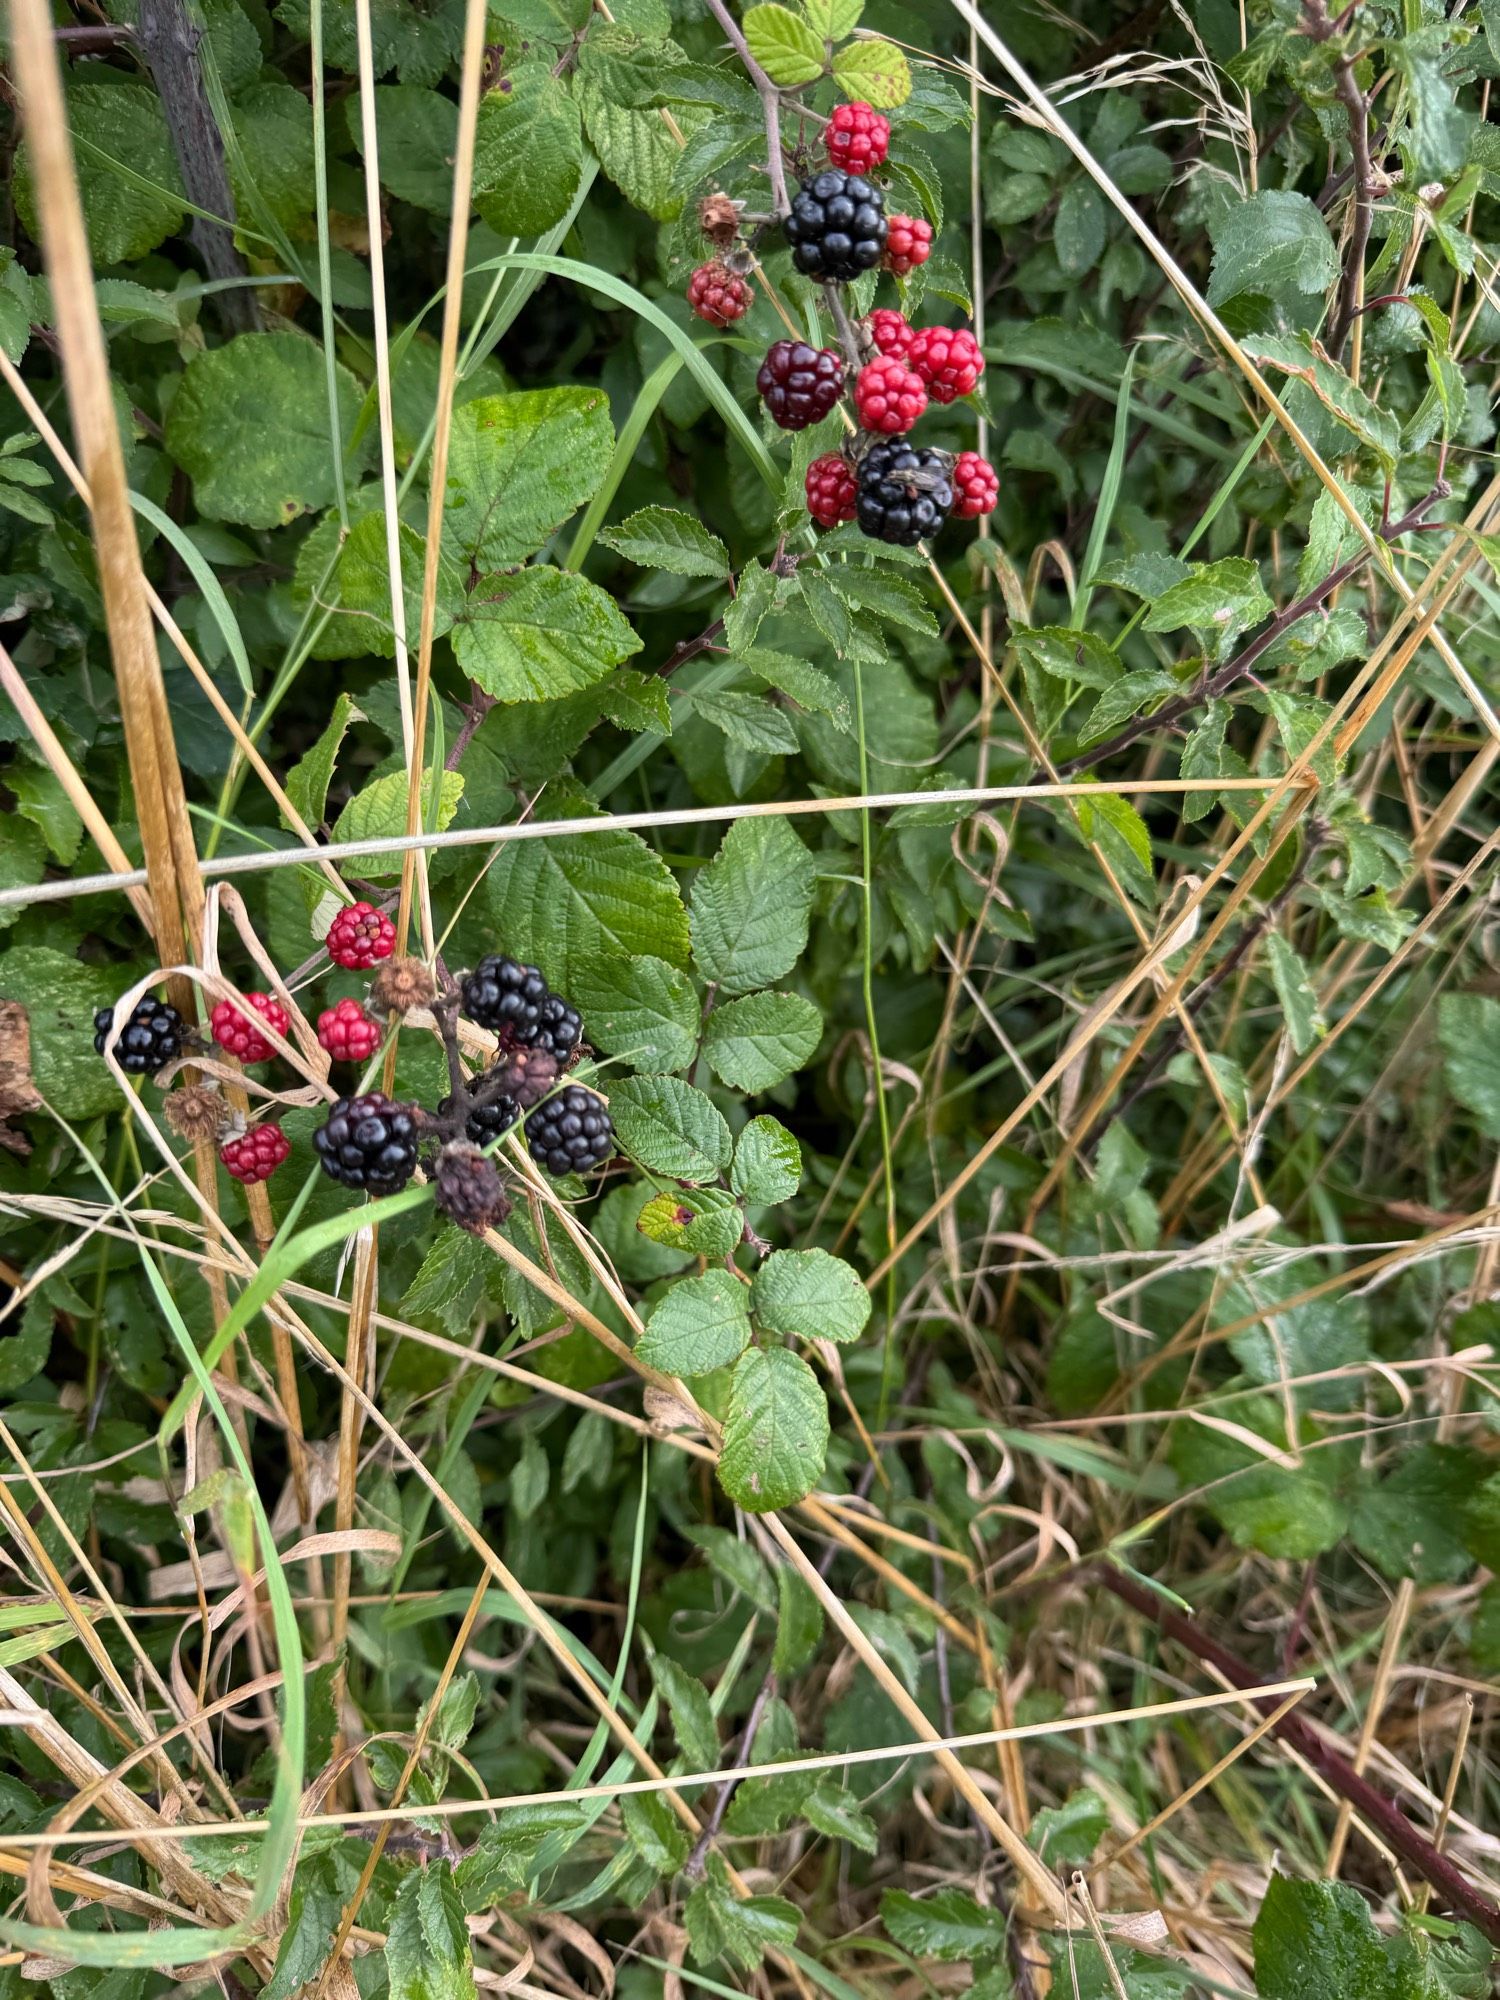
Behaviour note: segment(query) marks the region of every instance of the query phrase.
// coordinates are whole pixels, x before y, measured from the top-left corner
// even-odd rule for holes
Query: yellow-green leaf
[[[863,99],[879,110],[888,110],[902,105],[911,93],[911,74],[906,55],[893,43],[876,38],[854,42],[834,56],[832,66],[834,78],[850,99]]]
[[[743,19],[744,33],[751,53],[773,82],[786,88],[809,84],[824,73],[825,57],[822,39],[806,21],[782,5],[764,4],[749,8]]]
[[[847,37],[858,23],[863,10],[863,0],[807,0],[807,15],[814,32],[828,42],[838,42]]]

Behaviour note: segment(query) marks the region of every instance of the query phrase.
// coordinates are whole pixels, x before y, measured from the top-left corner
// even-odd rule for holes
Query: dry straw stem
[[[1376,1734],[1412,1606],[1415,1587],[1411,1577],[1402,1577],[1387,1623],[1374,1681],[1372,1685],[1352,1762],[1356,1773],[1364,1772]],[[1324,1865],[1324,1876],[1331,1880],[1338,1878],[1353,1815],[1353,1806],[1346,1798],[1340,1806]]]
[[[290,828],[306,844],[306,859],[319,867],[341,900],[348,900],[348,892],[330,863],[316,852],[316,837],[220,692],[211,675],[149,580],[142,575],[142,581],[153,615],[235,743],[236,749],[253,768]],[[47,445],[59,467],[86,507],[93,509],[89,485],[23,378],[0,348],[0,375],[25,410],[29,420]],[[131,879],[145,880],[144,873]],[[115,864],[128,869],[128,863]]]
[[[472,188],[472,173],[487,16],[486,0],[467,0],[444,309],[440,346],[438,395],[431,461],[412,743],[408,765],[407,836],[414,836],[420,829],[426,730],[450,438],[463,303],[463,284]],[[409,847],[403,861],[397,924],[397,953],[406,952],[417,850]],[[430,900],[425,891],[425,863],[421,904],[424,951],[430,960],[435,951]],[[398,568],[392,588],[400,588]]]

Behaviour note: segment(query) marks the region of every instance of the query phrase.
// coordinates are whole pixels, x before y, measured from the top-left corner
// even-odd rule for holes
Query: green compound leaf
[[[489,571],[517,563],[536,552],[568,517],[593,496],[609,467],[615,443],[607,396],[597,389],[567,386],[479,398],[462,406],[454,415],[445,501],[445,533],[479,571]]]
[[[667,1374],[688,1377],[705,1374],[734,1362],[746,1347],[751,1331],[748,1308],[749,1288],[730,1271],[712,1269],[699,1276],[680,1279],[652,1311],[635,1348],[638,1358]]]
[[[912,82],[910,67],[905,53],[893,43],[876,38],[854,42],[837,53],[831,63],[835,81],[849,98],[866,100],[877,110],[887,111],[904,104],[911,94]]]
[[[461,666],[487,694],[506,702],[549,701],[592,685],[641,648],[641,641],[608,594],[580,575],[538,565],[511,576],[491,577],[469,596],[461,622],[454,627],[452,646]]]
[[[699,874],[693,893],[691,922],[694,959],[702,975],[730,993],[746,993],[789,973],[805,947],[816,871],[812,856],[797,835],[779,818],[740,820],[730,829],[713,861]]]
[[[576,977],[586,977],[589,962],[607,955],[650,953],[677,965],[687,961],[688,922],[671,871],[639,836],[625,829],[607,828],[594,832],[504,843],[487,877],[487,895],[496,932],[517,956],[540,967],[548,981],[567,992]]]
[[[845,1345],[857,1339],[870,1318],[871,1304],[868,1292],[851,1266],[822,1249],[774,1251],[755,1275],[750,1304],[762,1326],[775,1333],[802,1339],[825,1338]]]
[[[246,333],[212,350],[198,353],[188,364],[166,420],[166,451],[192,479],[198,508],[209,517],[261,529],[277,527],[329,505],[336,498],[328,432],[328,401],[323,357],[315,344],[294,333]],[[352,478],[373,448],[373,436],[351,445],[362,396],[353,375],[338,366],[335,381],[347,470]]]
[[[623,1080],[610,1094],[610,1111],[622,1146],[643,1168],[689,1182],[712,1182],[729,1167],[733,1149],[729,1127],[711,1099],[691,1085],[674,1077],[643,1077]]]
[[[763,4],[748,8],[743,17],[744,35],[751,54],[774,83],[784,87],[796,87],[813,82],[824,73],[825,53],[821,37],[807,21],[779,4]]]
[[[751,1349],[740,1358],[732,1378],[719,1465],[719,1478],[728,1497],[748,1512],[763,1512],[792,1505],[812,1491],[824,1468],[829,1432],[828,1410],[823,1390],[809,1365],[788,1348]]]
[[[718,1078],[732,1087],[749,1092],[766,1091],[810,1061],[822,1037],[823,1019],[818,1009],[800,996],[763,991],[717,1007],[708,1020],[704,1048],[707,1059]]]

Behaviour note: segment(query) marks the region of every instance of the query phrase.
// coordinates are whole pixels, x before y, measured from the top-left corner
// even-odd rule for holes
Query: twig
[[[1369,107],[1355,74],[1355,57],[1343,53],[1335,63],[1333,88],[1348,112],[1353,168],[1353,219],[1345,255],[1339,303],[1324,345],[1337,360],[1357,315],[1364,279],[1364,260],[1373,221],[1374,175],[1370,148],[1368,118]],[[1347,23],[1354,8],[1346,8],[1336,22],[1329,17],[1326,0],[1303,0],[1305,30],[1311,39],[1323,44],[1334,38]]]
[[[445,759],[444,767],[448,772],[456,769],[470,741],[496,703],[496,698],[489,695],[475,682],[471,682],[470,700],[463,705],[465,719]]]
[[[1459,1868],[1412,1824],[1394,1801],[1376,1789],[1356,1771],[1351,1761],[1325,1741],[1320,1733],[1294,1713],[1275,1722],[1271,1733],[1287,1743],[1378,1833],[1385,1843],[1446,1899],[1449,1907],[1479,1928],[1491,1942],[1500,1947],[1500,1911]],[[1245,1689],[1261,1684],[1258,1672],[1193,1619],[1174,1610],[1142,1584],[1106,1563],[1092,1565],[1089,1575],[1204,1663],[1211,1665],[1232,1685]],[[1269,1697],[1255,1703],[1263,1712],[1275,1705]]]
[[[195,207],[227,221],[210,220],[202,214],[193,216],[187,234],[210,276],[215,279],[244,279],[247,269],[232,240],[236,212],[220,134],[207,98],[198,51],[201,34],[181,0],[141,0],[136,35],[155,82],[188,198]],[[255,330],[260,322],[254,290],[234,284],[215,294],[218,311],[232,331]]]
[[[1332,593],[1360,572],[1371,561],[1372,551],[1364,546],[1303,595],[1274,616],[1250,642],[1228,662],[1150,714],[1138,716],[1110,738],[1056,767],[1058,777],[1066,779],[1087,771],[1126,748],[1146,734],[1176,722],[1208,702],[1222,695],[1248,672],[1270,647],[1301,619],[1320,607]],[[1450,489],[1442,481],[1394,523],[1383,522],[1377,532],[1382,541],[1391,542],[1421,526],[1427,510]]]
[[[781,99],[779,90],[752,55],[742,32],[721,0],[707,0],[710,10],[738,55],[761,100],[765,121],[768,146],[767,168],[771,190],[773,215],[777,220],[789,213],[790,203],[786,183],[780,128]]]
[[[720,1786],[709,1815],[684,1866],[684,1872],[689,1879],[699,1879],[703,1873],[707,1852],[717,1837],[738,1781],[730,1780]],[[748,1764],[756,1735],[766,1707],[776,1691],[777,1677],[773,1670],[766,1675],[755,1697],[743,1732],[733,1758],[734,1765],[741,1767]]]

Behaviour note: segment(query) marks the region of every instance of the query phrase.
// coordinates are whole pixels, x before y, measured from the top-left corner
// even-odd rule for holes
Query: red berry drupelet
[[[250,1185],[266,1181],[290,1154],[291,1146],[284,1133],[276,1125],[259,1125],[252,1127],[239,1137],[228,1140],[220,1148],[219,1157],[229,1174],[243,1184]]]
[[[809,466],[804,480],[808,510],[814,521],[824,528],[832,528],[855,517],[856,482],[853,468],[839,452],[819,456]]]
[[[915,332],[907,358],[910,365],[926,384],[932,398],[943,405],[974,391],[985,365],[983,354],[973,334],[966,328],[953,329],[937,326],[923,328]]]
[[[870,313],[866,322],[870,338],[881,354],[904,360],[908,354],[914,331],[904,314],[892,308],[879,308]]]
[[[920,377],[899,358],[883,355],[865,365],[857,378],[853,396],[861,425],[867,431],[889,435],[909,431],[927,406],[927,391]]]
[[[358,902],[339,912],[330,926],[326,940],[329,955],[338,965],[351,970],[369,970],[378,962],[391,956],[396,942],[396,929],[390,918],[366,902]]]
[[[834,407],[842,391],[844,370],[841,357],[834,349],[815,349],[803,341],[786,339],[772,344],[756,377],[758,389],[775,423],[784,430],[801,430],[823,419]]]
[[[888,120],[863,100],[836,105],[824,134],[824,143],[832,166],[854,175],[864,175],[885,161],[889,148],[891,127]]]
[[[999,486],[998,476],[992,465],[978,453],[970,451],[958,454],[953,473],[955,503],[953,511],[956,518],[977,518],[992,512],[998,500]]]
[[[319,1015],[317,1026],[317,1041],[334,1059],[358,1064],[368,1061],[383,1041],[383,1028],[367,1012],[357,999],[345,998]]]
[[[211,1013],[210,1024],[214,1041],[246,1066],[270,1060],[275,1053],[272,1046],[250,1023],[231,1001],[226,999],[216,1004]],[[289,1024],[289,1017],[284,1007],[269,994],[258,991],[243,995],[245,1003],[277,1033],[285,1038]]]
[[[752,292],[745,279],[735,273],[720,259],[715,259],[693,270],[686,296],[693,313],[711,325],[723,327],[743,317],[752,303]]]
[[[932,245],[932,227],[924,218],[897,215],[889,218],[883,262],[886,268],[898,277],[905,277],[914,269],[928,261]]]

